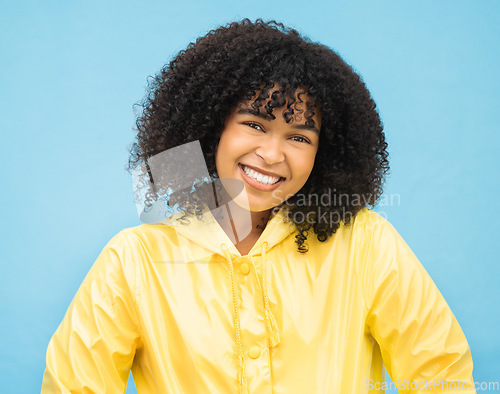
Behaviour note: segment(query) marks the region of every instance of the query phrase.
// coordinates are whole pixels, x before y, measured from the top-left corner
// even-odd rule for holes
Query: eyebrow
[[[255,116],[267,121],[268,121],[272,120],[271,116],[260,113],[256,113],[255,110],[246,108],[242,108],[237,111],[237,114],[245,114]],[[318,128],[314,126],[310,126],[303,124],[299,124],[301,125],[292,125],[293,128],[303,130],[308,130],[318,134],[320,132]]]

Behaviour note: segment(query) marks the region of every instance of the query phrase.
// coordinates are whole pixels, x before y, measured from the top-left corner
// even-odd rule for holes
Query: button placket
[[[242,324],[242,342],[244,355],[246,360],[245,367],[249,385],[255,390],[262,392],[262,388],[270,386],[270,368],[268,357],[264,357],[268,352],[266,345],[265,311],[263,307],[260,280],[257,269],[254,264],[252,256],[242,256],[235,260],[235,272],[237,275],[237,281],[241,291],[240,315]]]

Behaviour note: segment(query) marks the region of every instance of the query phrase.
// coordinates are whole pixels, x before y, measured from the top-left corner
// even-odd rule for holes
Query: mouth
[[[264,191],[270,191],[275,189],[278,185],[282,183],[285,179],[284,177],[277,176],[260,172],[255,169],[239,163],[239,167],[242,174],[243,179],[251,186],[259,190]]]

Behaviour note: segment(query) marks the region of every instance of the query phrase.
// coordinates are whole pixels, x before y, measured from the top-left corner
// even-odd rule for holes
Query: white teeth
[[[243,169],[246,175],[247,175],[251,178],[260,183],[268,185],[277,183],[281,178],[279,177],[275,177],[264,175],[253,170],[245,166],[242,166]]]

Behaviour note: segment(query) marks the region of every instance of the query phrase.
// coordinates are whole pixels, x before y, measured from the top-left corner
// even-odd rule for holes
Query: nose
[[[262,142],[262,143],[255,151],[256,154],[263,159],[266,164],[270,165],[282,162],[285,158],[285,154],[283,150],[282,142],[277,138],[269,138]]]

